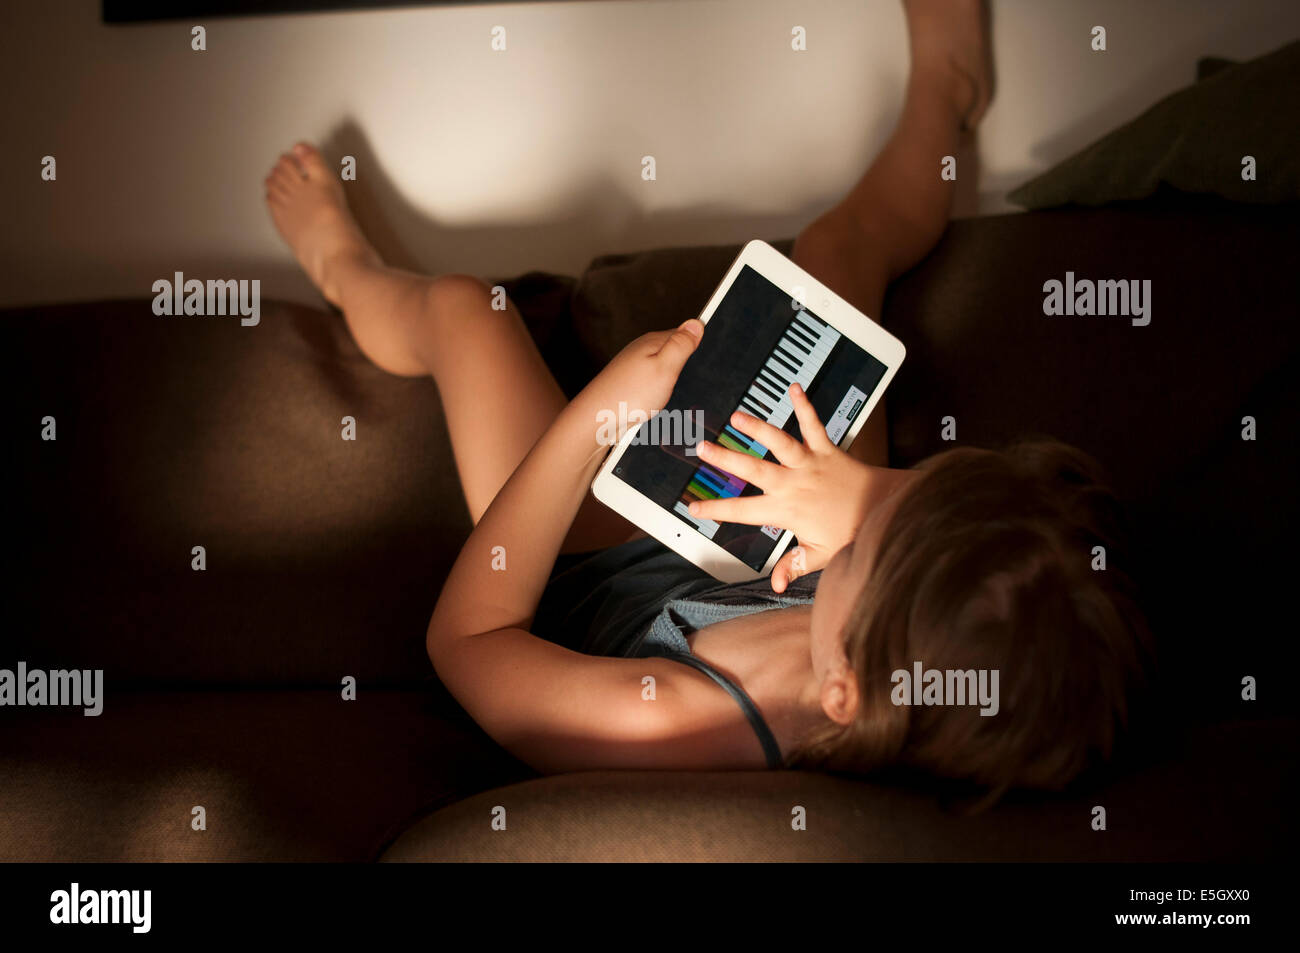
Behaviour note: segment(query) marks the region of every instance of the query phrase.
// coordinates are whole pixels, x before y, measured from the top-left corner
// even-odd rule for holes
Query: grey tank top
[[[812,603],[820,573],[813,573],[794,581],[782,595],[773,592],[767,577],[745,583],[723,584],[653,539],[644,539],[581,557],[566,557],[558,564],[536,613],[533,628],[537,635],[585,654],[633,658],[663,657],[692,667],[711,678],[736,701],[758,737],[770,768],[781,768],[785,763],[771,730],[744,689],[692,652],[686,637],[708,625],[757,612]]]

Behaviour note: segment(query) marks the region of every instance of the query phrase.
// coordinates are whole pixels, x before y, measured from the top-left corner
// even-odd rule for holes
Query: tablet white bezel
[[[846,450],[855,439],[897,371],[906,353],[902,342],[761,239],[747,242],[698,317],[706,326],[745,264],[788,293],[793,301],[802,289],[802,303],[814,314],[885,365],[885,372],[838,446]],[[630,427],[610,453],[591,484],[595,497],[652,536],[722,582],[743,582],[768,576],[795,536],[786,529],[762,569],[757,571],[613,474],[614,468],[638,432],[639,426]]]

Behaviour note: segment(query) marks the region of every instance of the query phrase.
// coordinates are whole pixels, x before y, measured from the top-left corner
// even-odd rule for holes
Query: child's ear
[[[840,725],[849,725],[856,716],[859,703],[859,697],[856,679],[850,670],[845,657],[842,665],[837,662],[822,680],[820,699],[823,710],[830,719]]]

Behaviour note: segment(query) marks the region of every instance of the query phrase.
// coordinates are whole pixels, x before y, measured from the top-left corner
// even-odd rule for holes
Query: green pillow
[[[1297,154],[1297,94],[1300,90],[1300,45],[1298,41],[1254,60],[1233,66],[1220,60],[1202,62],[1201,81],[1164,99],[1133,120],[1008,194],[1009,202],[1031,209],[1073,204],[1092,206],[1152,196],[1163,183],[1183,192],[1213,194],[1236,202],[1279,203],[1300,200],[1300,158]],[[1243,180],[1243,158],[1253,156],[1255,180]]]

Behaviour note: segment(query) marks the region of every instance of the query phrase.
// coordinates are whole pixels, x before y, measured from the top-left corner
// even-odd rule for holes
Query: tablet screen
[[[701,438],[766,459],[775,459],[767,449],[729,425],[731,414],[739,409],[803,439],[786,389],[796,380],[805,390],[833,442],[839,445],[887,370],[885,365],[806,308],[796,310],[789,295],[750,266],[744,265],[709,321],[703,339],[684,367],[666,408],[642,425],[613,470],[614,475],[758,572],[762,570],[784,531],[779,527],[721,523],[691,517],[687,508],[691,500],[759,494],[761,489],[701,461],[693,449]]]

